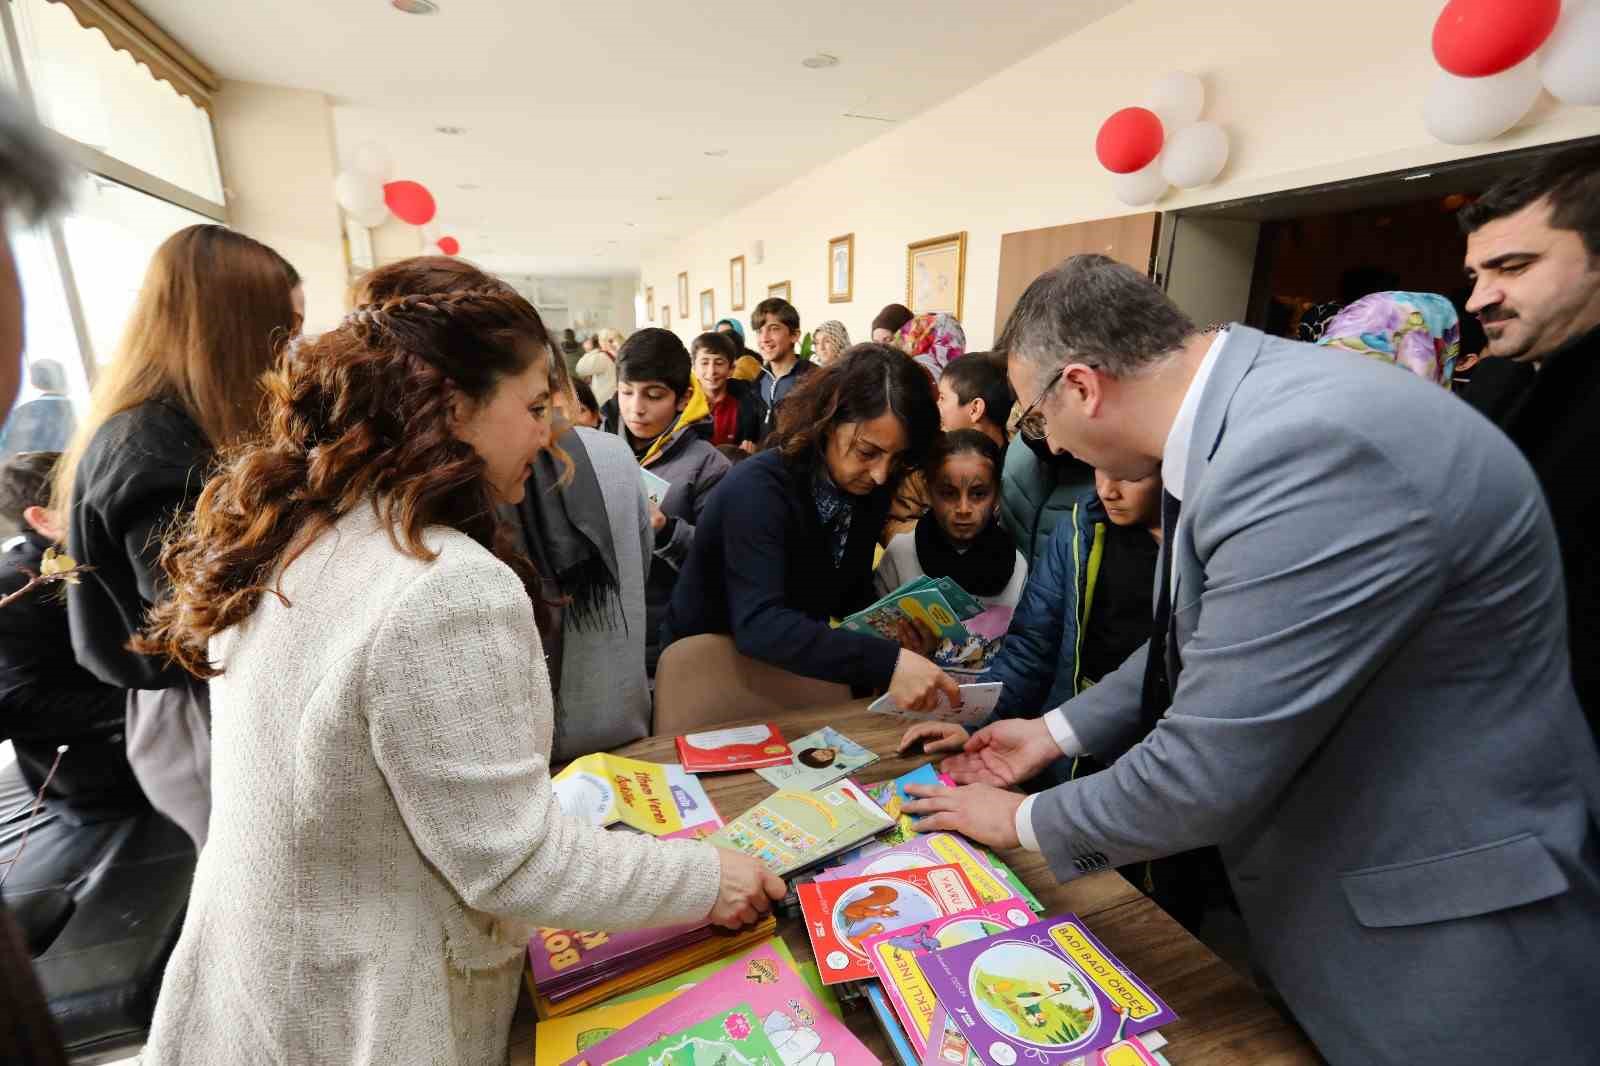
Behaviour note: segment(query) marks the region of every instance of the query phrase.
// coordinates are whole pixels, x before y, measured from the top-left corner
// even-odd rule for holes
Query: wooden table
[[[1175,1066],[1272,1066],[1322,1062],[1299,1029],[1272,1008],[1250,984],[1114,871],[1105,871],[1058,884],[1041,855],[1015,848],[1001,856],[1045,904],[1047,915],[1075,911],[1112,952],[1144,979],[1180,1015],[1180,1021],[1160,1027],[1170,1042],[1166,1053]],[[925,756],[898,757],[894,750],[905,723],[866,712],[865,701],[783,715],[779,723],[787,737],[795,738],[829,724],[880,756],[880,761],[854,775],[860,784],[869,784],[899,776],[927,760]],[[701,780],[721,815],[730,820],[775,790],[754,772],[702,776]],[[510,1059],[515,1066],[533,1063],[533,1012],[525,992],[513,1027]],[[863,1009],[846,1014],[846,1023],[885,1063],[895,1061],[870,1011]],[[673,737],[652,737],[617,750],[617,754],[657,762],[677,762]],[[797,958],[813,958],[802,922],[780,919],[780,932]]]

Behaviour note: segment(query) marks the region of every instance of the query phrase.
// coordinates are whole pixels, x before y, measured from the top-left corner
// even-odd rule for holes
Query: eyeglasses
[[[1047,429],[1043,412],[1037,410],[1044,399],[1062,378],[1067,367],[1065,364],[1057,370],[1037,396],[1023,412],[1018,421],[1018,431],[1026,439],[1036,441],[1045,440]]]

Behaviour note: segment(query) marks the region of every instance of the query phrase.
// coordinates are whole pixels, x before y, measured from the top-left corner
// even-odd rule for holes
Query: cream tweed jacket
[[[528,932],[532,926],[616,930],[700,920],[714,904],[719,884],[717,855],[709,845],[608,833],[562,816],[549,784],[552,698],[530,605],[519,579],[480,545],[454,530],[429,529],[430,563],[401,553],[368,505],[347,515],[286,570],[282,586],[290,606],[267,594],[250,618],[212,641],[211,656],[225,672],[210,684],[214,735],[210,837],[200,857],[185,925],[164,979],[144,1060],[147,1064],[431,1064],[461,1066],[504,1063]]]

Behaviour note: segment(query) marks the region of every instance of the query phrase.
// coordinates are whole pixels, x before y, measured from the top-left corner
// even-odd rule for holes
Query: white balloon
[[[1164,128],[1169,132],[1197,121],[1203,110],[1205,99],[1204,85],[1197,76],[1181,71],[1174,71],[1165,75],[1154,84],[1147,95],[1145,106],[1160,117]]]
[[[374,209],[384,205],[384,194],[382,184],[372,177],[358,172],[346,171],[336,177],[334,188],[336,200],[340,207],[353,214]]]
[[[1448,144],[1465,145],[1489,141],[1507,131],[1526,115],[1542,90],[1537,57],[1531,58],[1499,74],[1478,78],[1462,78],[1439,69],[1435,72],[1433,85],[1423,105],[1423,119],[1428,132],[1438,140]]]
[[[356,147],[351,156],[350,171],[368,175],[376,179],[380,185],[390,180],[393,169],[392,158],[382,146],[374,142],[365,142]]]
[[[1226,133],[1214,123],[1200,122],[1182,128],[1167,138],[1161,157],[1163,175],[1168,182],[1181,188],[1189,188],[1209,184],[1220,174],[1228,158],[1229,144]]]
[[[1162,172],[1162,157],[1158,157],[1143,169],[1131,173],[1111,175],[1113,192],[1120,201],[1131,206],[1143,206],[1153,203],[1165,194],[1169,184]]]
[[[347,211],[347,215],[354,221],[366,228],[370,229],[378,227],[388,221],[390,214],[386,205],[381,202],[375,206],[358,211]]]
[[[1600,105],[1600,2],[1568,0],[1563,5],[1563,14],[1543,51],[1540,71],[1545,88],[1558,99],[1570,105]]]

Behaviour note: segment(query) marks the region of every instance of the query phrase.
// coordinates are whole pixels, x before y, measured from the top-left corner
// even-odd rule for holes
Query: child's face
[[[686,405],[687,395],[680,397],[663,381],[619,381],[617,391],[621,419],[631,434],[638,440],[650,440],[666,432]]]
[[[940,415],[942,431],[949,432],[969,428],[977,428],[977,422],[972,415],[971,404],[963,404],[954,390],[947,381],[941,380],[938,385],[937,405]]]
[[[758,343],[763,359],[769,362],[780,359],[793,352],[800,335],[797,331],[790,330],[784,323],[775,318],[769,318],[761,326],[758,332]]]
[[[1159,473],[1137,480],[1116,480],[1097,469],[1094,477],[1096,490],[1111,522],[1119,526],[1138,526],[1152,527],[1160,522],[1162,482]]]
[[[705,392],[712,397],[720,396],[731,373],[731,363],[720,354],[706,349],[698,349],[694,354],[692,368],[694,375]]]
[[[931,501],[933,516],[948,539],[957,544],[973,541],[993,520],[998,499],[996,471],[989,460],[978,454],[963,453],[949,457],[937,472],[932,482]]]

